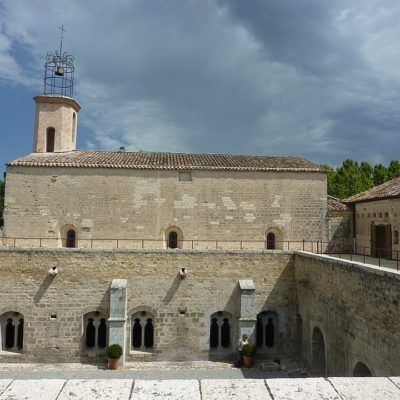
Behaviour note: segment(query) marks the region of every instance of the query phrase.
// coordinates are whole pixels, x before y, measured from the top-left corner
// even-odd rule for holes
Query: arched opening
[[[46,131],[46,152],[54,152],[55,140],[55,128],[53,127],[48,127]]]
[[[94,347],[96,342],[96,330],[94,324],[94,320],[93,318],[89,318],[87,323],[86,330],[86,347],[90,349]]]
[[[282,250],[283,248],[283,234],[281,230],[278,228],[274,227],[268,229],[265,235],[265,248],[269,250]]]
[[[84,340],[84,350],[100,354],[103,353],[107,345],[107,321],[104,315],[100,311],[96,311],[85,314],[83,321],[83,326],[84,330],[83,334]]]
[[[153,351],[154,347],[154,316],[149,313],[145,311],[139,311],[132,315],[131,321],[131,329],[132,335],[131,337],[132,349],[136,351]]]
[[[256,345],[261,352],[266,352],[275,351],[277,345],[278,329],[278,314],[272,311],[263,311],[257,315],[256,330]]]
[[[154,344],[154,330],[151,318],[148,318],[147,321],[145,328],[144,343],[145,348],[152,348]]]
[[[166,247],[170,249],[179,249],[183,247],[183,235],[181,230],[177,227],[171,227],[167,229],[165,233]]]
[[[354,377],[372,377],[372,374],[369,368],[363,363],[362,362],[358,362],[355,366],[353,374]]]
[[[20,313],[16,312],[7,312],[0,317],[0,336],[1,350],[11,352],[20,352],[23,350],[24,336],[24,318]]]
[[[321,376],[325,376],[326,372],[326,368],[325,349],[324,339],[322,333],[318,327],[315,327],[313,331],[312,338],[312,366],[311,364],[312,371],[311,371],[313,375]]]
[[[178,248],[178,236],[177,232],[173,231],[170,231],[168,235],[168,248],[169,248],[173,249]]]
[[[224,351],[232,349],[232,335],[231,331],[232,327],[232,317],[230,313],[222,311],[220,311],[211,315],[210,320],[210,338],[209,340],[210,350],[214,351]]]
[[[99,349],[104,349],[106,346],[107,329],[106,320],[107,319],[103,318],[100,321],[100,322],[98,330],[98,345]]]
[[[71,229],[70,228],[67,232],[66,239],[66,247],[69,248],[75,248],[76,246],[76,234],[75,230]]]
[[[276,238],[274,233],[270,232],[267,235],[267,249],[275,250],[276,248]]]

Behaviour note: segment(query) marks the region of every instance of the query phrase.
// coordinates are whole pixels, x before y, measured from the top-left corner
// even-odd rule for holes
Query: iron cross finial
[[[61,30],[60,48],[60,57],[62,53],[62,49],[63,33],[67,30],[64,27],[63,23],[61,27],[58,28]]]

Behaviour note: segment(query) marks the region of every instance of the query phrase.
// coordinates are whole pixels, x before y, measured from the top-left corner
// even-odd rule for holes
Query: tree
[[[381,164],[378,164],[374,166],[373,171],[373,182],[374,186],[376,186],[386,182],[388,179],[388,171],[386,167]]]
[[[390,162],[387,172],[388,170],[388,179],[390,180],[400,176],[400,165],[399,161],[395,160],[393,160]]]

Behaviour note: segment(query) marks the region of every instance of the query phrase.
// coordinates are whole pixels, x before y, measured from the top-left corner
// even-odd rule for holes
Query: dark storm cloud
[[[240,0],[164,1],[71,1],[40,2],[44,8],[22,0],[8,3],[0,12],[0,52],[9,65],[16,65],[14,76],[4,76],[0,60],[0,78],[26,83],[10,48],[16,43],[30,49],[37,71],[41,71],[43,53],[54,46],[54,31],[61,22],[67,26],[66,45],[75,53],[77,69],[77,95],[83,105],[80,122],[87,146],[114,149],[123,144],[130,149],[173,151],[195,151],[270,154],[300,154],[317,161],[326,161],[337,164],[347,157],[377,161],[387,161],[398,156],[400,141],[398,133],[400,75],[397,67],[400,57],[396,44],[400,33],[398,26],[400,4],[394,1],[356,0],[350,3],[346,1]],[[51,26],[47,21],[58,21]]]

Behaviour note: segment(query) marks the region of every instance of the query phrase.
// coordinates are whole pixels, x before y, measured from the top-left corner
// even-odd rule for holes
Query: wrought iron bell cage
[[[74,62],[74,56],[65,52],[60,51],[48,52],[46,57],[44,82],[44,94],[60,95],[64,96],[73,97]]]

